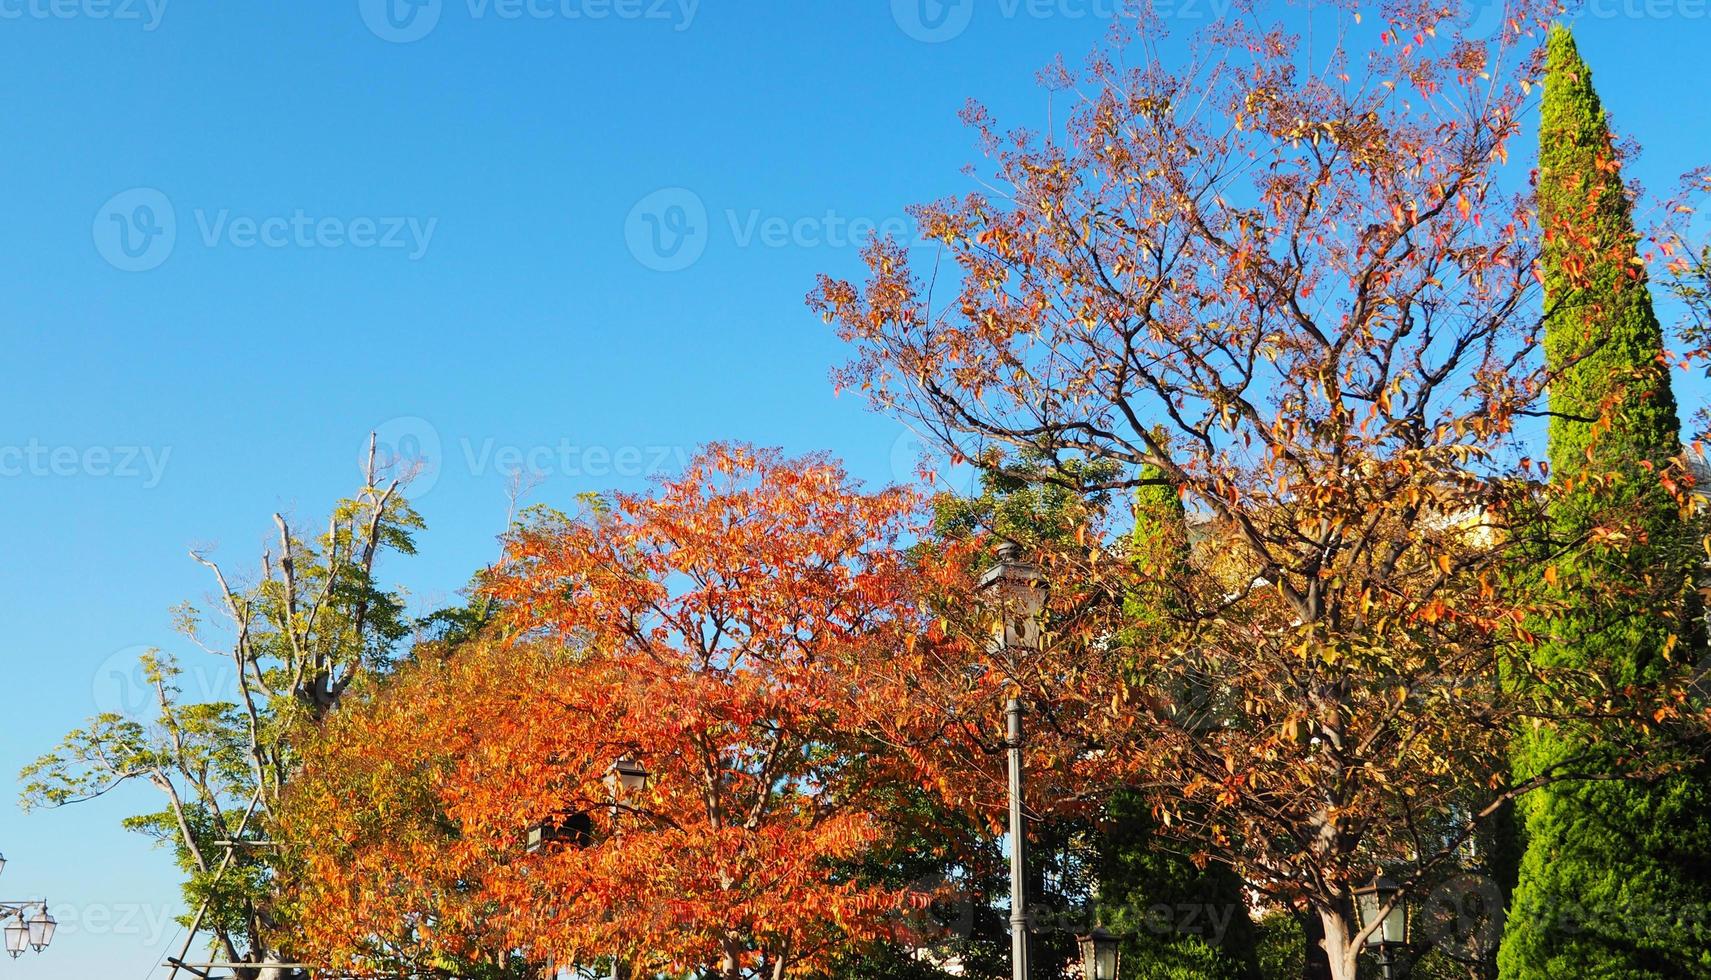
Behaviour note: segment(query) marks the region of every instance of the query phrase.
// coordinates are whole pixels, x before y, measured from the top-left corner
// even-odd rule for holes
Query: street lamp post
[[[610,766],[604,778],[612,796],[612,816],[613,836],[615,841],[621,838],[620,819],[620,807],[622,795],[627,792],[641,792],[645,790],[651,774],[633,755],[626,753]],[[619,956],[614,952],[610,973],[610,980],[621,980]]]
[[[0,922],[4,922],[3,932],[5,949],[11,958],[17,959],[27,948],[39,953],[50,945],[57,927],[57,920],[49,913],[46,900],[27,902],[0,902]],[[4,869],[6,862],[4,856],[0,854],[0,870]]]
[[[984,602],[998,613],[999,622],[994,641],[1015,682],[1019,655],[1039,648],[1039,618],[1045,604],[1044,579],[1038,567],[1020,560],[1017,544],[1007,541],[997,549],[997,562],[984,573],[976,589]],[[1007,752],[1011,887],[1010,892],[1010,923],[1012,946],[1012,980],[1028,980],[1029,945],[1027,924],[1023,760],[1023,702],[1017,690],[1006,702],[1006,748]]]
[[[1091,932],[1077,938],[1081,954],[1084,980],[1118,980],[1120,957],[1120,940],[1101,926],[1095,926]]]
[[[1398,898],[1401,890],[1395,882],[1382,876],[1375,877],[1371,884],[1354,890],[1358,928],[1364,930],[1375,923],[1379,923],[1367,934],[1365,945],[1374,952],[1384,980],[1395,980],[1395,952],[1409,943],[1409,924],[1406,903]],[[1383,922],[1377,921],[1382,912]]]

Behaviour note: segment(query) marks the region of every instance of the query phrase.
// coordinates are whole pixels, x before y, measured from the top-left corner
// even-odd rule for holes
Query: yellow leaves
[[[1547,584],[1553,588],[1557,586],[1559,582],[1559,572],[1557,566],[1552,565],[1547,567],[1544,573],[1544,579]]]

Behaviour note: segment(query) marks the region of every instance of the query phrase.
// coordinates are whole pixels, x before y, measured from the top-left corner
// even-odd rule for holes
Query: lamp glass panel
[[[1379,896],[1376,890],[1364,890],[1356,893],[1356,906],[1359,928],[1364,929],[1376,919],[1380,905]],[[1369,944],[1378,942],[1381,938],[1376,930],[1366,938]]]
[[[1094,980],[1116,980],[1118,948],[1116,941],[1107,939],[1095,942],[1095,960],[1096,966]]]
[[[23,921],[15,919],[8,922],[4,929],[6,950],[14,955],[22,951],[28,940],[29,930]]]
[[[1380,930],[1383,934],[1383,942],[1390,944],[1403,944],[1407,943],[1406,927],[1407,923],[1406,909],[1404,903],[1398,901],[1395,906],[1386,917],[1383,925]]]
[[[1013,571],[1007,567],[996,589],[997,605],[1002,624],[1002,642],[1009,647],[1032,649],[1039,645],[1039,618],[1045,602],[1044,591],[1039,588],[1031,570]]]
[[[55,919],[43,908],[36,913],[28,922],[30,944],[37,950],[44,948],[51,942],[57,923]]]

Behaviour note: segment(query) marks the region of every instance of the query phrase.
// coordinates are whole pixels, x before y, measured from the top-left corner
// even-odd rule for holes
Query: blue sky
[[[904,429],[833,393],[826,374],[844,352],[802,302],[818,271],[854,274],[861,231],[896,226],[907,203],[965,189],[974,146],[954,114],[973,95],[1013,123],[1040,125],[1047,104],[1032,75],[1060,51],[1075,60],[1101,38],[1112,2],[931,1],[432,0],[411,19],[356,0],[284,4],[159,0],[0,0],[0,256],[8,272],[0,296],[6,399],[0,446],[0,599],[6,682],[0,685],[0,796],[16,797],[15,771],[90,713],[126,702],[123,676],[138,649],[154,644],[186,656],[189,688],[215,686],[217,666],[170,633],[168,608],[210,586],[186,549],[205,546],[230,566],[253,567],[276,509],[312,522],[355,484],[366,432],[431,458],[417,503],[428,524],[419,556],[384,569],[425,607],[450,596],[493,552],[506,509],[504,468],[520,461],[548,473],[532,499],[559,504],[580,491],[638,487],[707,439],[732,438],[842,455],[857,475],[878,482],[907,477],[914,451]],[[177,893],[169,858],[116,825],[154,797],[141,789],[71,810],[28,815],[0,805],[0,899],[48,897],[65,926],[50,953],[0,965],[0,977],[146,976],[176,936]],[[1705,7],[1611,0],[1581,24],[1581,43],[1619,128],[1647,146],[1633,173],[1659,188],[1708,155],[1711,117],[1698,67],[1711,39]],[[1184,20],[1220,0],[1178,0]]]

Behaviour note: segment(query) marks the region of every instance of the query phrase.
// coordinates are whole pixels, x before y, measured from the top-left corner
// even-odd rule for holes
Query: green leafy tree
[[[1540,665],[1606,669],[1611,689],[1648,685],[1691,650],[1693,539],[1670,483],[1682,447],[1660,325],[1653,308],[1616,148],[1589,70],[1567,29],[1556,28],[1548,39],[1538,182],[1546,310],[1545,355],[1551,373],[1549,447],[1553,486],[1545,549],[1565,551],[1582,542],[1573,559],[1548,565],[1544,582],[1571,610],[1548,623],[1534,660]],[[1711,775],[1702,769],[1643,784],[1614,780],[1562,782],[1534,791],[1518,807],[1526,848],[1499,958],[1502,977],[1524,980],[1565,977],[1643,978],[1711,975],[1711,806]],[[1583,749],[1588,740],[1566,725],[1527,731],[1516,748],[1518,776],[1524,779]]]
[[[1123,937],[1121,970],[1124,980],[1248,980],[1262,976],[1256,956],[1259,934],[1243,896],[1240,879],[1226,866],[1210,864],[1203,867],[1159,837],[1147,803],[1139,795],[1121,794],[1110,804],[1099,867],[1099,903],[1108,928]]]
[[[211,558],[192,553],[213,575],[218,609],[212,617],[187,604],[178,609],[178,628],[206,652],[230,662],[229,700],[188,700],[176,683],[182,670],[172,657],[152,650],[141,659],[140,674],[154,695],[144,718],[105,712],[63,737],[57,747],[22,770],[24,808],[57,807],[93,800],[127,783],[145,782],[163,794],[163,809],[126,818],[123,825],[171,848],[184,875],[183,894],[192,913],[181,920],[188,928],[205,930],[217,958],[255,966],[237,969],[237,980],[272,980],[285,972],[268,964],[290,961],[290,933],[277,883],[279,853],[270,835],[273,810],[297,766],[299,746],[349,690],[386,670],[413,631],[401,595],[376,583],[375,562],[386,552],[410,554],[421,522],[400,492],[400,480],[379,481],[371,454],[368,483],[356,497],[338,503],[323,535],[307,540],[276,514],[277,545],[262,557],[258,579],[238,585]]]

